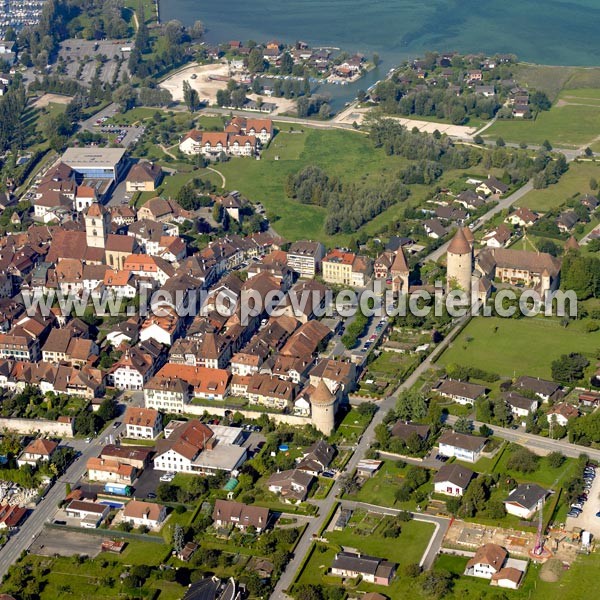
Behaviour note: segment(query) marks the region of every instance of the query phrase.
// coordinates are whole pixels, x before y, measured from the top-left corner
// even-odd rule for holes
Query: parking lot
[[[166,474],[162,471],[155,471],[151,464],[145,468],[140,477],[133,484],[135,498],[143,500],[147,498],[149,493],[156,493],[156,489],[160,484],[160,477]]]
[[[100,536],[77,532],[51,527],[45,527],[34,541],[30,548],[30,552],[39,555],[50,556],[57,554],[62,556],[85,555],[92,557],[96,556],[101,552],[102,537]]]
[[[122,52],[122,47],[129,47],[128,43],[124,42],[105,40],[91,40],[69,39],[62,43],[58,54],[67,64],[67,76],[76,79],[81,62],[85,61],[79,80],[84,83],[90,83],[96,72],[97,63],[93,58],[98,55],[103,55],[108,59],[102,66],[100,77],[101,81],[111,83],[118,72],[117,77],[121,77],[123,73],[127,73],[127,61],[129,57],[129,52]],[[121,64],[114,60],[114,56],[121,56],[126,60]]]
[[[600,511],[600,482],[599,469],[596,470],[597,475],[588,494],[588,499],[583,505],[582,511],[578,518],[567,517],[566,524],[567,530],[571,530],[575,527],[579,527],[583,530],[591,532],[595,538],[600,539],[600,517],[596,517],[596,513]]]

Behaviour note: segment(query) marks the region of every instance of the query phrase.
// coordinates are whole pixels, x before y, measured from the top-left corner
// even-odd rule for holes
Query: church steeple
[[[105,248],[107,236],[110,230],[110,216],[104,207],[97,202],[93,202],[90,206],[85,216],[86,238],[88,247]]]

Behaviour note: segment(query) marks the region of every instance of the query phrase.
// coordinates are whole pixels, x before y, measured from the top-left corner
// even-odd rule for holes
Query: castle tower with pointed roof
[[[448,247],[447,254],[447,292],[457,288],[471,294],[471,282],[473,266],[473,252],[472,243],[469,239],[473,240],[472,231],[466,233],[465,228],[459,228]]]
[[[330,391],[326,383],[321,379],[310,396],[311,411],[312,423],[316,429],[328,436],[333,432],[335,425],[335,416],[337,400],[336,396]]]
[[[110,215],[102,205],[97,202],[93,202],[90,206],[85,216],[86,238],[88,247],[105,248],[107,237],[110,231]]]

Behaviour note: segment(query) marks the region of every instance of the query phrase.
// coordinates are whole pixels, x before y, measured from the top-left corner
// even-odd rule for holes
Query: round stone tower
[[[331,392],[323,380],[321,380],[310,397],[311,409],[311,417],[312,423],[319,431],[328,436],[333,432],[335,425],[335,417],[337,398]]]
[[[459,228],[448,247],[447,254],[447,292],[456,289],[460,289],[471,295],[471,283],[473,264],[472,244],[468,239],[473,237],[471,231],[467,235],[463,228]]]

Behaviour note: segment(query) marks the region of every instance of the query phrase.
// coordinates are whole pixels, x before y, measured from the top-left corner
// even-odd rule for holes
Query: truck
[[[131,486],[125,484],[113,483],[106,483],[104,487],[104,492],[110,494],[122,496],[126,496],[128,497],[132,495],[132,490]]]

